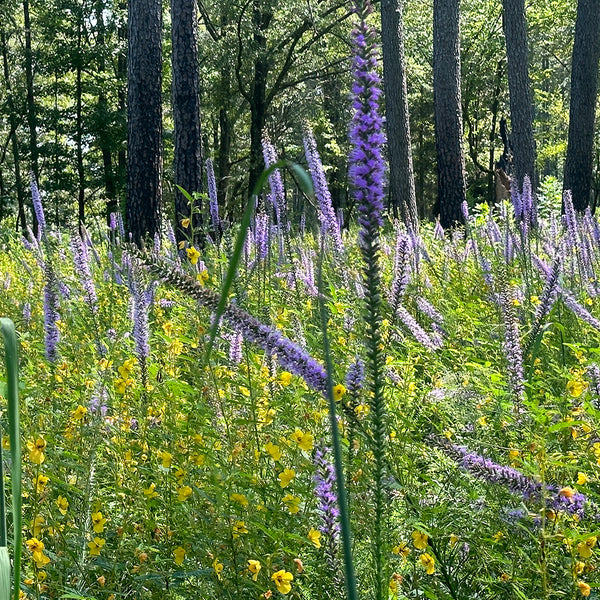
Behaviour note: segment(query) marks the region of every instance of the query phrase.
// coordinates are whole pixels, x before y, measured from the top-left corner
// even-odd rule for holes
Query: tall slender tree
[[[564,173],[564,190],[571,190],[573,203],[576,210],[581,211],[585,210],[589,203],[592,175],[595,113],[598,85],[598,74],[600,58],[600,0],[578,0],[572,62],[570,110],[568,145]]]
[[[463,135],[461,110],[460,67],[460,39],[459,18],[460,4],[459,0],[434,0],[433,31],[433,66],[434,112],[437,163],[438,193],[435,210],[443,227],[450,227],[462,221],[461,205],[466,199],[465,174],[465,163],[462,139]]]
[[[381,0],[381,19],[384,85],[387,141],[389,161],[389,191],[391,204],[396,211],[399,206],[401,219],[407,227],[413,230],[418,230],[418,219],[411,145],[404,49],[404,39],[402,19],[402,0]]]
[[[537,176],[535,168],[535,159],[536,153],[533,132],[533,100],[529,75],[527,29],[525,9],[525,0],[503,0],[503,23],[506,45],[508,82],[509,86],[513,160],[513,171],[512,176],[520,191],[522,191],[524,176],[529,176],[534,191],[537,187]]]
[[[126,216],[128,229],[132,235],[135,243],[140,246],[147,235],[153,237],[160,228],[160,220],[162,160],[162,110],[161,95],[162,73],[162,50],[161,43],[162,23],[161,0],[130,0],[128,6],[128,118],[127,177],[128,187]]]
[[[172,44],[172,88],[175,146],[174,167],[175,183],[190,193],[202,191],[202,161],[198,65],[196,0],[171,0]],[[190,217],[191,208],[182,193],[177,189],[175,195],[175,212],[177,225],[176,230],[178,241],[185,239],[185,231],[181,224],[182,220]],[[194,211],[194,228],[196,232],[201,224],[201,205],[197,204]]]

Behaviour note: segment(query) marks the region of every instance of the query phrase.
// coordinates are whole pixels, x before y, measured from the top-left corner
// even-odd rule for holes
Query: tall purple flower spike
[[[359,22],[353,33],[353,42],[354,54],[353,61],[354,81],[352,92],[354,114],[349,136],[352,147],[349,158],[349,176],[360,215],[361,235],[363,239],[382,225],[385,175],[385,165],[382,150],[385,141],[382,118],[379,113],[380,79],[377,73],[377,61],[374,41],[375,31],[365,22],[372,9],[368,0],[356,7]]]

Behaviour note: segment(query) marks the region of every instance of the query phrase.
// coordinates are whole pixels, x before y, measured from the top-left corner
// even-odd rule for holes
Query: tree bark
[[[197,37],[196,0],[171,0],[172,42],[172,91],[175,141],[174,168],[175,183],[191,194],[202,191],[202,150],[200,116],[199,83]],[[186,238],[186,229],[181,226],[182,219],[190,218],[193,209],[181,192],[176,188],[175,200],[176,235],[179,242]],[[199,232],[202,224],[201,203],[197,202],[194,207],[193,225],[195,232]]]
[[[83,127],[82,102],[82,40],[83,14],[78,15],[79,21],[78,26],[76,64],[76,133],[75,131],[78,180],[78,223],[80,227],[85,223],[85,173],[83,161],[82,131]]]
[[[253,12],[254,39],[257,55],[254,61],[254,76],[252,84],[250,103],[251,118],[250,135],[250,157],[249,194],[251,194],[256,183],[264,169],[264,162],[262,152],[262,136],[265,125],[267,108],[266,93],[267,81],[269,70],[269,62],[266,55],[267,45],[266,31],[269,26],[273,16],[271,12],[261,7],[261,0],[255,0]]]
[[[399,207],[401,218],[407,228],[416,231],[418,230],[418,220],[411,144],[404,48],[404,38],[402,20],[402,0],[381,0],[381,15],[383,62],[383,72],[388,153],[389,157],[389,186],[390,200],[393,207]]]
[[[535,167],[535,160],[536,152],[533,134],[533,100],[528,68],[528,52],[527,29],[524,0],[503,0],[503,23],[506,45],[508,82],[509,86],[513,160],[513,170],[512,175],[518,186],[519,191],[522,191],[525,174],[529,176],[534,192],[537,188],[537,175]]]
[[[107,200],[106,205],[106,218],[107,224],[110,223],[110,214],[118,211],[118,204],[116,196],[116,188],[112,162],[110,130],[107,132],[106,124],[109,122],[109,111],[107,97],[101,80],[99,89],[96,109],[97,111],[97,129],[96,134],[102,155],[105,191]],[[105,73],[106,67],[104,56],[105,34],[105,27],[103,11],[104,7],[104,0],[96,0],[95,7],[95,13],[97,32],[96,43],[99,50],[98,59],[98,70],[102,79]]]
[[[128,6],[128,125],[127,180],[128,184],[127,207],[127,226],[136,244],[140,247],[147,236],[153,237],[160,229],[160,221],[162,158],[162,124],[161,101],[162,66],[161,41],[162,17],[160,0],[130,0]]]
[[[578,0],[572,62],[570,112],[568,143],[564,174],[564,190],[571,190],[573,203],[576,210],[583,211],[589,206],[592,177],[595,111],[598,86],[598,74],[600,58],[600,0]]]
[[[5,84],[7,95],[7,101],[9,112],[9,118],[11,129],[11,146],[13,157],[13,164],[18,205],[17,226],[24,235],[26,232],[26,223],[24,207],[24,192],[22,182],[20,166],[20,156],[18,140],[16,133],[17,127],[17,119],[12,92],[12,87],[10,77],[7,41],[4,29],[0,24],[0,32],[3,60],[3,69]]]
[[[29,141],[29,149],[30,169],[34,176],[37,183],[39,184],[39,154],[37,140],[37,119],[36,108],[34,98],[34,86],[33,63],[31,36],[31,25],[29,7],[29,0],[23,0],[23,11],[25,35],[25,72],[26,78],[27,114],[27,118],[30,136]],[[32,206],[32,228],[35,235],[38,233],[38,224],[36,215]]]
[[[433,63],[434,115],[437,160],[438,192],[435,212],[439,215],[441,224],[444,228],[453,226],[463,221],[461,206],[466,199],[465,176],[464,178],[465,164],[462,139],[463,135],[460,82],[460,43],[459,20],[459,0],[434,0],[434,16],[433,21],[434,41]]]

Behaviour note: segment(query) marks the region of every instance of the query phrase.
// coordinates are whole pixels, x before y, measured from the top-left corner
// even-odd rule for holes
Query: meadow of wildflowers
[[[20,342],[24,552],[20,583],[22,598],[141,599],[327,598],[534,599],[598,597],[597,537],[600,533],[600,286],[600,223],[592,214],[576,214],[566,193],[564,215],[538,210],[529,185],[503,205],[463,207],[464,225],[449,232],[425,223],[417,234],[392,221],[383,209],[385,170],[374,48],[366,7],[357,12],[350,181],[360,218],[344,230],[334,210],[313,132],[302,126],[307,168],[314,186],[315,215],[292,215],[280,171],[272,167],[265,192],[257,200],[237,266],[229,268],[240,228],[219,217],[211,162],[207,163],[209,197],[205,248],[199,248],[192,218],[182,224],[190,240],[179,246],[170,225],[142,253],[129,245],[120,215],[114,215],[105,231],[55,231],[45,223],[38,186],[31,184],[39,231],[21,239],[3,232],[0,259],[0,314],[15,321]],[[272,141],[263,139],[266,166],[279,165]],[[218,308],[224,283],[230,289],[222,312]]]

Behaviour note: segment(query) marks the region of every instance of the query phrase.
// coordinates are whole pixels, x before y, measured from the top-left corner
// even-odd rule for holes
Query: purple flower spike
[[[382,217],[384,193],[385,165],[382,152],[382,148],[385,142],[382,119],[379,113],[380,79],[377,73],[377,63],[374,39],[375,31],[367,25],[366,19],[372,10],[369,0],[367,0],[363,3],[359,3],[356,8],[359,22],[353,34],[354,57],[353,61],[354,81],[352,92],[354,113],[349,137],[352,147],[349,158],[349,176],[360,215],[361,235],[363,241],[372,236],[382,224]]]
[[[324,538],[324,549],[328,566],[335,572],[338,560],[338,552],[340,532],[338,500],[336,490],[335,468],[330,458],[331,450],[326,447],[316,449],[314,463],[316,468],[314,476],[315,494],[319,502],[319,510],[322,520],[320,530]]]
[[[33,172],[30,175],[30,181],[33,206],[38,225],[38,241],[41,240],[46,228],[46,223],[42,204],[38,187]]]
[[[336,216],[333,206],[323,167],[314,137],[310,129],[306,126],[303,138],[306,158],[313,183],[315,192],[315,196],[319,203],[319,217],[323,233],[328,233],[333,239],[337,248],[340,253],[343,249],[340,224]]]
[[[276,168],[269,176],[269,183],[271,190],[270,197],[273,205],[278,226],[282,229],[286,212],[285,192],[283,182],[280,171]],[[266,167],[268,168],[277,163],[277,154],[268,136],[264,132],[262,142],[263,154]]]

